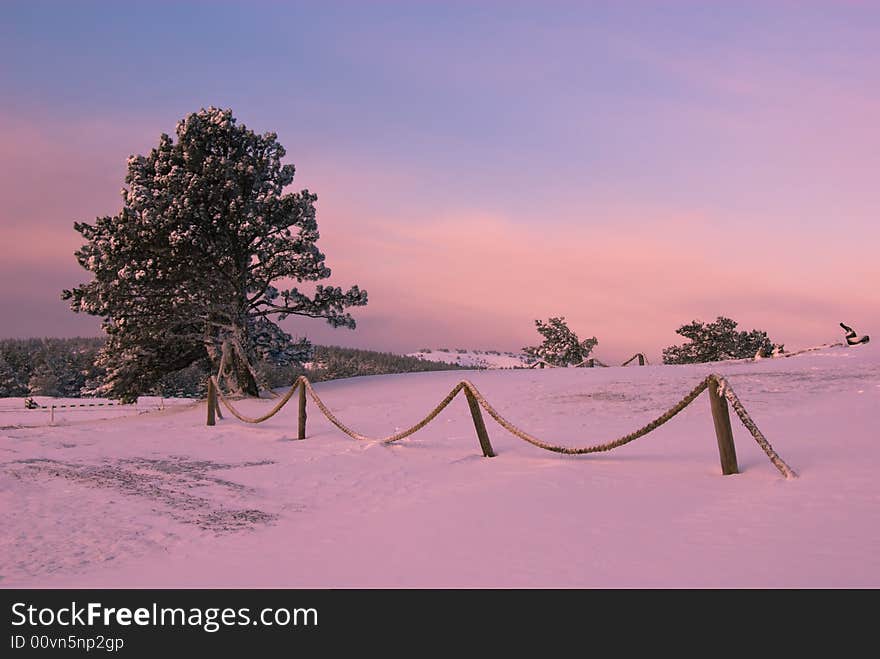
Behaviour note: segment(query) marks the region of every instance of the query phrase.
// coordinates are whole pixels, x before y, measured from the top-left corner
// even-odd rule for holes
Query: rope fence
[[[165,403],[164,398],[160,398],[159,403],[155,406],[145,407],[137,402],[130,403],[114,402],[86,403],[59,403],[41,404],[32,397],[24,399],[24,409],[14,409],[10,408],[0,409],[0,413],[12,413],[49,411],[49,425],[54,425],[56,411],[65,413],[74,412],[102,412],[106,408],[113,408],[125,412],[133,410],[139,413],[156,410],[161,411],[165,410]]]
[[[54,409],[71,408],[82,408],[122,406],[131,406],[136,403],[121,403],[113,402],[91,403],[65,404],[56,404],[44,405],[37,403],[34,399],[29,397],[24,402],[25,408],[29,410],[45,409],[56,408]]]
[[[643,353],[637,353],[622,363],[621,366],[626,366],[630,363],[637,359],[639,366],[644,366],[648,364],[648,360]]]
[[[572,367],[579,368],[608,367],[609,365],[594,357],[583,360],[572,365]],[[567,366],[558,366],[550,363],[543,359],[539,359],[526,366],[526,368],[533,369],[538,368],[542,369],[547,368],[564,368]],[[648,364],[648,360],[643,353],[637,353],[622,363],[621,366],[626,366],[638,359],[638,366],[644,366]]]
[[[724,360],[726,364],[751,363],[755,362],[782,359],[797,356],[808,353],[833,348],[848,347],[845,342],[834,342],[801,349],[791,352],[780,352],[767,357],[761,357],[758,355],[752,357]]]
[[[577,455],[609,451],[642,437],[666,423],[693,402],[704,390],[708,391],[723,475],[739,473],[727,403],[731,405],[740,420],[772,463],[786,479],[796,478],[797,474],[775,451],[746,411],[727,380],[722,375],[710,374],[677,403],[646,425],[628,434],[608,442],[578,447],[563,446],[546,443],[523,430],[501,415],[469,380],[462,380],[419,422],[407,429],[385,437],[378,438],[368,437],[348,427],[325,404],[305,376],[299,376],[285,395],[266,413],[258,417],[249,417],[238,411],[219,386],[215,375],[208,380],[207,426],[215,426],[221,403],[235,418],[245,423],[256,424],[267,420],[279,412],[295,393],[299,394],[298,440],[306,439],[306,404],[308,396],[327,419],[342,432],[357,441],[372,441],[390,444],[406,438],[425,427],[445,409],[460,392],[464,391],[484,457],[495,457],[481,412],[481,408],[509,433],[541,449],[562,454]]]

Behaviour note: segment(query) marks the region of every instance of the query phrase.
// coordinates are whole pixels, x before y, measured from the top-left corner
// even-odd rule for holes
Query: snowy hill
[[[880,408],[880,352],[871,344],[854,349],[834,348],[795,357],[754,362],[632,368],[452,371],[355,378],[315,384],[316,391],[346,425],[368,436],[384,436],[418,422],[466,375],[500,414],[545,441],[572,446],[604,442],[630,432],[667,410],[711,371],[724,374],[776,451],[800,474],[785,481],[732,413],[740,474],[723,477],[706,393],[657,431],[611,452],[580,456],[553,454],[519,440],[484,415],[497,458],[482,458],[466,400],[460,396],[417,434],[394,445],[352,440],[330,424],[310,401],[307,440],[296,441],[296,400],[260,426],[246,426],[228,415],[215,426],[205,427],[205,405],[177,405],[143,414],[118,412],[62,416],[50,427],[44,411],[4,413],[0,440],[0,587],[67,587],[304,587],[880,587],[880,491],[877,413]],[[238,404],[247,415],[265,412],[275,401],[249,399]]]
[[[477,350],[440,348],[438,349],[425,349],[406,355],[427,360],[451,363],[463,366],[484,369],[495,369],[522,368],[528,365],[528,359],[521,353],[497,351],[493,350]]]
[[[417,352],[409,353],[405,356],[413,357],[430,361],[452,363],[468,368],[487,369],[500,369],[527,368],[535,365],[535,360],[522,353],[509,351],[454,349],[445,348],[433,349],[425,348]],[[604,366],[608,365],[600,358],[593,355],[592,360],[595,366]],[[638,363],[639,353],[637,353],[628,361],[631,365]],[[644,355],[640,358],[644,362]],[[571,368],[576,366],[571,364]]]

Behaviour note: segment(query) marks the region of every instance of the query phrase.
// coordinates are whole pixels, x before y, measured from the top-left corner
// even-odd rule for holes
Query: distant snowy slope
[[[511,352],[457,349],[440,348],[442,349],[425,349],[407,355],[431,361],[439,361],[457,364],[467,367],[486,369],[522,368],[528,364],[525,355],[518,353]]]

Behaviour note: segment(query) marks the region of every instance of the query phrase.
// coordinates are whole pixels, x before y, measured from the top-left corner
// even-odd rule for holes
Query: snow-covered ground
[[[472,368],[489,369],[512,368],[523,368],[531,362],[524,354],[511,352],[458,349],[442,349],[424,349],[418,352],[408,353],[408,356],[416,357],[430,361],[446,362]]]
[[[5,429],[62,424],[91,423],[96,421],[164,411],[170,408],[193,405],[194,400],[183,398],[164,398],[156,396],[141,396],[135,404],[122,404],[103,398],[57,398],[46,396],[36,396],[28,398],[0,398],[0,428]],[[31,407],[26,403],[31,400]]]
[[[56,426],[20,427],[15,414],[6,414],[0,434],[0,587],[880,587],[880,459],[880,349],[872,344],[752,363],[586,369],[455,371],[358,378],[316,384],[316,390],[347,425],[367,435],[385,435],[419,420],[464,376],[473,381],[499,412],[543,440],[574,445],[603,442],[629,432],[667,409],[712,370],[725,374],[766,437],[801,477],[785,481],[733,416],[741,475],[722,476],[706,393],[662,428],[614,452],[577,457],[545,452],[512,436],[485,417],[497,458],[482,458],[465,400],[459,397],[426,428],[395,445],[353,441],[330,425],[310,403],[307,441],[296,441],[296,404],[259,426],[246,426],[228,416],[214,427],[205,427],[205,404],[97,419],[85,414],[56,419]],[[269,408],[273,401],[253,400],[240,403],[249,414]]]

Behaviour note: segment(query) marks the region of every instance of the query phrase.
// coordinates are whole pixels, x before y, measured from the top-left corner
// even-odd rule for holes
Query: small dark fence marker
[[[708,391],[711,409],[717,439],[723,475],[727,475],[739,473],[737,460],[730,421],[727,402],[718,392],[719,382],[713,377],[708,385]]]
[[[495,457],[495,453],[491,445],[486,428],[478,402],[468,387],[464,389],[475,427],[476,433],[478,437],[484,457]]]
[[[207,395],[207,426],[213,426],[216,424],[217,396],[213,379],[209,377]]]
[[[298,429],[298,439],[302,440],[306,438],[306,422],[307,418],[306,403],[306,387],[304,382],[300,380],[299,387],[299,406]]]
[[[620,365],[622,366],[626,366],[632,362],[637,358],[639,366],[643,366],[646,365],[646,359],[643,353],[637,353]]]

